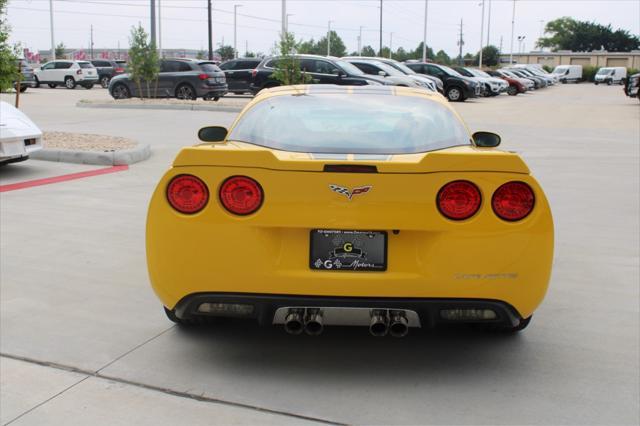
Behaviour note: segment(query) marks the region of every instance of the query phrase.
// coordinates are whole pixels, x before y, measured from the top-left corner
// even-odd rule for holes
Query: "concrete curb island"
[[[80,108],[94,108],[117,109],[132,109],[155,110],[181,110],[204,111],[233,112],[240,112],[244,107],[244,105],[220,105],[184,104],[140,104],[124,103],[120,104],[114,103],[91,103],[79,101],[75,105]]]
[[[82,151],[63,149],[43,149],[30,154],[30,158],[40,160],[84,164],[113,166],[122,165],[128,165],[143,161],[149,158],[151,154],[151,150],[150,145],[141,145],[135,148],[125,150],[101,152],[97,151]]]

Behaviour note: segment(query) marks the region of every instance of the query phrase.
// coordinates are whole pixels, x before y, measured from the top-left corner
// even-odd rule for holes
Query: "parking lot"
[[[448,330],[411,332],[405,339],[373,338],[363,329],[329,328],[319,337],[286,335],[282,330],[238,323],[186,332],[168,321],[148,283],[144,241],[147,204],[156,184],[181,147],[197,143],[196,131],[204,125],[230,125],[236,112],[77,108],[79,99],[109,99],[105,89],[30,89],[21,96],[21,108],[42,130],[106,134],[130,138],[152,146],[152,156],[148,160],[111,172],[6,191],[0,195],[1,258],[0,271],[1,424],[84,424],[107,421],[111,424],[301,424],[317,422],[335,424],[639,424],[639,233],[640,124],[638,100],[624,97],[621,86],[559,85],[524,95],[479,99],[453,104],[472,129],[494,131],[502,135],[502,149],[520,152],[546,192],[553,211],[556,230],[554,271],[547,297],[527,330],[514,336]],[[30,160],[0,168],[0,186],[101,169],[105,167]]]

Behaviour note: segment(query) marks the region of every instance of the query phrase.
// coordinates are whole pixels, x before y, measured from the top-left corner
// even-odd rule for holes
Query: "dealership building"
[[[600,67],[622,67],[640,69],[640,50],[634,50],[630,52],[612,52],[602,51],[582,52],[562,51],[553,52],[535,51],[524,53],[513,54],[513,60],[515,63],[530,64],[537,64],[546,65],[552,68],[559,65],[576,65]],[[501,54],[501,63],[508,63],[510,55],[506,54]]]

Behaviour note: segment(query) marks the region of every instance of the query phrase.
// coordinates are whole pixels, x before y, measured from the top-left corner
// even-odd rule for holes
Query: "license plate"
[[[387,233],[383,231],[365,231],[327,230],[317,229],[310,232],[310,268],[318,270],[347,271],[385,271],[387,267]]]

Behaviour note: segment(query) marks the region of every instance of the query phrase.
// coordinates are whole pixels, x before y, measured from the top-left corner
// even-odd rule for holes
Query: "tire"
[[[85,85],[84,88],[88,90],[93,88],[94,84],[87,84],[89,85]]]
[[[51,89],[52,87],[52,89],[57,87],[57,84],[53,83],[49,83],[48,85]]]
[[[175,96],[177,99],[190,100],[196,100],[197,98],[195,89],[189,84],[180,84],[176,89]]]
[[[607,80],[606,84],[609,86],[613,85],[612,84],[612,80]]]
[[[27,90],[28,86],[21,86],[19,90],[21,94],[22,93],[23,93]]]
[[[35,86],[33,87],[38,88],[40,87],[40,83],[37,77],[33,77],[35,78]]]
[[[449,101],[454,102],[460,102],[464,101],[464,98],[463,93],[461,89],[457,87],[451,87],[446,90],[446,96]]]
[[[518,91],[516,87],[514,86],[509,86],[507,89],[507,94],[511,96],[514,96],[518,94]]]
[[[127,99],[131,97],[131,93],[129,89],[125,84],[121,83],[116,83],[113,87],[111,91],[111,94],[114,99]]]
[[[594,83],[596,86],[600,83],[596,81]]]
[[[217,96],[215,97],[214,97],[211,99],[215,102],[216,102],[221,98]]]
[[[108,88],[110,80],[110,77],[108,76],[104,76],[100,78],[100,84],[102,88]]]
[[[75,89],[76,85],[76,83],[73,77],[66,77],[64,81],[65,87],[68,89]]]

